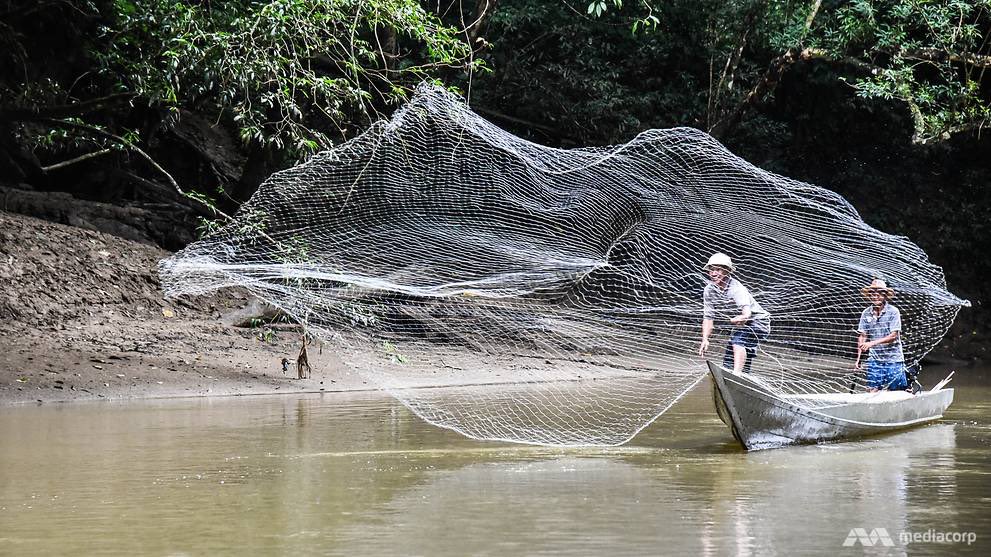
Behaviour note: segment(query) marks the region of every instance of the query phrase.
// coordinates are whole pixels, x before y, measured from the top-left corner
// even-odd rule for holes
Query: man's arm
[[[889,334],[873,341],[866,341],[866,335],[861,335],[862,343],[861,341],[862,350],[868,350],[874,346],[893,343],[899,338],[899,331],[894,331]]]
[[[737,326],[742,325],[749,321],[752,315],[751,305],[753,298],[748,289],[739,282],[735,282],[733,288],[732,295],[735,303],[740,310],[740,314],[730,319],[730,323]]]
[[[857,338],[857,361],[853,365],[853,369],[860,369],[860,359],[864,354],[864,343],[867,342],[867,333],[862,331],[858,331],[859,335]]]
[[[741,307],[741,314],[730,319],[730,322],[735,325],[741,325],[746,323],[751,317],[752,313],[749,305]]]
[[[857,343],[858,351],[856,363],[854,368],[860,369],[860,365],[861,359],[863,353],[868,350],[865,346],[867,340],[867,336],[866,332],[862,331],[858,331],[859,334]]]
[[[702,338],[698,354],[703,357],[709,346],[709,340],[714,328],[714,323],[712,319],[703,319],[702,326]]]
[[[858,337],[858,351],[862,353],[868,349],[864,346],[867,341],[868,337],[867,333],[868,329],[867,316],[867,312],[871,310],[869,308],[862,313],[857,327]]]

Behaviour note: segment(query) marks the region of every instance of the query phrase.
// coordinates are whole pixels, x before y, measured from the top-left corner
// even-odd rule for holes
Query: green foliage
[[[405,364],[410,362],[410,358],[400,353],[399,354],[397,347],[391,342],[386,341],[382,343],[383,351],[389,358],[392,363],[400,363]]]
[[[168,106],[211,106],[232,116],[242,141],[302,155],[331,145],[327,130],[350,126],[353,112],[373,111],[376,102],[395,102],[404,98],[409,86],[446,68],[477,67],[481,62],[471,59],[469,46],[459,39],[455,29],[443,25],[413,0],[232,0],[221,3],[167,0],[115,0],[98,35],[107,48],[96,54],[100,70],[118,81],[119,89],[138,92],[147,102]],[[390,37],[402,52],[390,52],[383,45]],[[393,63],[394,56],[402,57],[402,64]]]
[[[991,106],[986,91],[982,92],[981,81],[991,62],[988,58],[991,27],[991,3],[987,0],[954,0],[950,1],[894,0],[881,1],[853,0],[823,14],[813,31],[811,46],[820,48],[835,60],[857,59],[870,66],[869,74],[849,80],[863,98],[897,99],[908,104],[915,120],[915,140],[925,142],[948,134],[959,128],[991,123]]]
[[[607,0],[594,0],[588,4],[587,12],[589,15],[593,15],[597,17],[603,15],[607,10]],[[622,4],[621,0],[612,0],[617,10],[622,9]]]
[[[787,52],[803,52],[803,59],[822,61],[832,69],[834,83],[846,80],[861,98],[905,102],[915,119],[916,142],[946,137],[949,132],[989,123],[991,101],[984,72],[991,65],[989,0],[848,0],[672,0],[662,3],[640,2],[626,6],[607,0],[586,0],[578,6],[533,0],[503,0],[491,26],[493,86],[501,91],[495,104],[519,107],[526,118],[545,125],[549,118],[560,135],[591,143],[619,141],[648,126],[691,125],[710,131],[726,120],[764,80],[771,62]],[[629,29],[652,31],[631,36]],[[752,109],[770,99],[758,98]]]
[[[991,66],[991,2],[984,0],[933,1],[929,0],[852,0],[843,2],[802,2],[778,1],[730,2],[725,25],[714,26],[724,38],[723,46],[715,48],[717,57],[728,60],[734,41],[732,33],[746,17],[747,10],[758,9],[760,13],[743,56],[759,62],[789,50],[803,51],[807,59],[821,60],[831,64],[839,79],[850,84],[860,98],[904,102],[913,116],[915,128],[914,141],[921,142],[946,138],[955,131],[991,123],[991,98],[981,86],[985,70]],[[738,78],[745,83],[756,83],[760,74],[749,74],[744,64]],[[754,68],[759,72],[764,69],[757,63]]]
[[[189,191],[184,193],[185,196],[198,202],[211,209],[216,215],[216,202],[214,199],[207,195],[197,191]],[[204,218],[200,223],[201,227],[208,229],[214,228],[219,225],[215,223],[208,224]]]
[[[223,223],[220,219],[209,219],[201,216],[197,218],[197,237],[201,239],[216,232],[222,227]]]
[[[653,14],[654,10],[650,1],[646,0],[641,0],[636,7],[638,11],[634,18],[630,27],[634,35],[640,31],[647,32],[655,29],[660,22],[659,18]],[[591,0],[588,5],[586,11],[589,16],[600,17],[607,13],[609,4],[612,4],[618,14],[624,7],[622,0]]]
[[[9,128],[17,142],[42,149],[41,155],[139,146],[147,149],[159,131],[174,125],[183,109],[198,113],[230,127],[253,151],[288,164],[331,145],[332,138],[353,136],[387,105],[400,102],[419,81],[482,69],[460,29],[445,24],[414,0],[227,0],[223,2],[194,0],[62,0],[55,2],[9,1],[0,26],[0,120],[17,123]],[[80,125],[60,128],[60,121]]]
[[[352,300],[340,305],[340,310],[352,326],[371,327],[378,323],[378,319],[368,306]]]
[[[268,327],[264,327],[257,333],[256,337],[261,341],[267,344],[273,344],[277,338],[276,332],[272,329]]]
[[[264,211],[254,208],[250,208],[241,211],[227,226],[231,227],[230,233],[235,237],[243,238],[250,246],[256,243],[268,238],[266,234],[269,224],[269,215]]]
[[[564,2],[545,2],[538,0],[503,0],[491,21],[487,37],[492,46],[488,61],[494,73],[478,79],[482,86],[473,88],[473,95],[484,98],[484,105],[502,107],[517,117],[549,128],[542,140],[581,145],[626,141],[642,129],[678,125],[706,126],[706,93],[709,87],[709,51],[700,47],[706,39],[705,10],[723,6],[714,0],[659,2],[657,7],[647,3],[625,3],[622,10],[609,9],[599,17],[586,16],[588,1],[577,6]],[[514,130],[533,134],[535,128]]]
[[[293,236],[286,240],[279,242],[279,257],[281,262],[287,264],[302,264],[310,262],[310,254],[311,246],[308,240],[299,236]]]

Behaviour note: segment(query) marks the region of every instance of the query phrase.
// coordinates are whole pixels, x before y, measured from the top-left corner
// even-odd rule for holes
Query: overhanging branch
[[[35,120],[39,118],[63,118],[83,115],[128,102],[138,95],[132,92],[126,93],[118,93],[98,98],[66,105],[55,105],[26,107],[0,107],[0,120],[8,121]]]
[[[149,155],[131,142],[121,137],[91,125],[49,118],[36,118],[35,120],[52,126],[85,131],[116,142],[133,151],[148,162],[153,168],[161,174],[178,193],[184,197],[195,200],[210,209],[213,213],[218,214],[230,221],[230,216],[193,195],[188,194],[178,185],[174,178]]]
[[[907,51],[901,54],[903,58],[917,60],[937,62],[948,62],[962,64],[982,68],[991,68],[991,56],[971,53],[954,53],[936,49],[921,49],[917,50]]]
[[[62,168],[107,154],[114,150],[108,148],[93,152],[92,152],[58,163],[40,168],[44,172],[48,172]]]

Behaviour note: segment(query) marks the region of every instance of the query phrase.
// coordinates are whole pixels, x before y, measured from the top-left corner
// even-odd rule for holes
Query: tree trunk
[[[474,19],[467,27],[467,33],[469,40],[469,46],[474,48],[476,43],[490,18],[497,8],[498,0],[476,0],[475,10],[473,15]]]

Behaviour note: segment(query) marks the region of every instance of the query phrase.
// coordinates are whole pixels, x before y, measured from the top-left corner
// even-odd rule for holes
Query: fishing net
[[[442,89],[422,84],[409,104],[356,139],[269,178],[227,225],[161,263],[162,284],[168,295],[194,294],[230,286],[243,287],[300,320],[341,355],[355,373],[392,394],[425,420],[474,438],[557,445],[612,445],[624,443],[666,410],[706,375],[707,367],[698,354],[706,259],[718,250],[734,257],[737,277],[771,315],[772,331],[752,360],[752,374],[781,396],[847,391],[853,383],[864,386],[864,372],[854,370],[858,317],[867,304],[859,290],[877,275],[897,290],[907,362],[916,362],[940,340],[965,301],[947,292],[943,274],[913,242],[866,226],[853,207],[836,193],[766,172],[733,155],[708,134],[688,128],[646,131],[624,145],[566,150],[538,146],[495,127]],[[711,356],[719,360],[731,325],[717,320]]]

